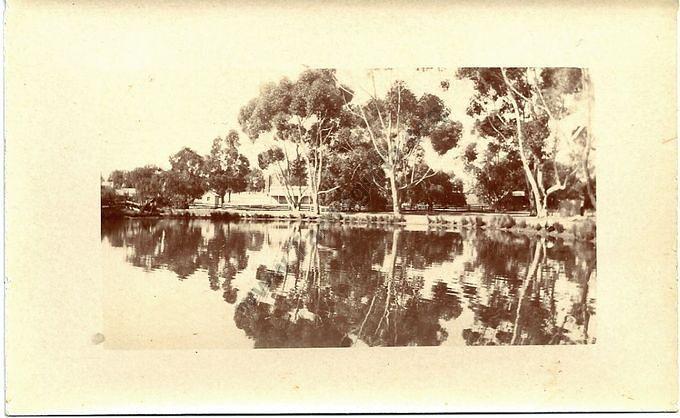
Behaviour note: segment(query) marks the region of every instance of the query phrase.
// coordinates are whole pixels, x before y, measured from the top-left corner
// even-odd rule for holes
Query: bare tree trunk
[[[586,182],[587,192],[594,210],[596,207],[596,197],[592,189],[589,166],[588,162],[590,150],[592,145],[591,143],[592,137],[592,107],[594,98],[593,97],[592,86],[589,74],[587,69],[582,69],[583,79],[584,85],[588,92],[588,125],[586,133],[586,137],[583,157],[582,162]]]
[[[311,188],[310,193],[312,210],[314,214],[318,215],[320,214],[319,199],[319,186],[318,181],[317,183],[318,178],[315,173],[317,169],[315,166],[312,166],[313,172],[311,175]]]
[[[323,154],[319,152],[318,163],[315,167],[315,184],[316,186],[314,191],[313,189],[313,210],[316,215],[320,215],[320,211],[319,198],[321,185],[322,181],[323,159]]]
[[[536,215],[539,217],[545,217],[547,214],[546,210],[541,201],[541,197],[538,184],[532,172],[525,154],[524,151],[524,140],[522,130],[522,125],[520,118],[519,108],[513,95],[510,92],[509,96],[516,114],[515,118],[517,131],[517,138],[520,157],[527,181],[528,181],[532,195],[536,210]]]
[[[392,207],[394,215],[399,215],[400,213],[399,197],[398,193],[398,189],[396,181],[396,176],[394,170],[386,170],[390,183],[391,192],[392,200]]]
[[[545,217],[547,214],[546,210],[541,201],[541,197],[538,185],[533,173],[532,173],[526,156],[524,150],[524,139],[522,129],[522,125],[519,107],[513,93],[514,92],[510,91],[508,93],[515,115],[516,128],[517,132],[516,134],[521,162],[527,179],[529,183],[532,194],[536,207],[537,217]],[[513,89],[504,69],[502,69],[502,73],[505,83],[509,90]]]
[[[309,195],[311,199],[311,203],[312,209],[315,214],[319,215],[318,202],[318,186],[316,183],[315,177],[316,177],[314,173],[316,170],[314,166],[310,164],[308,171],[308,180],[310,191]]]
[[[319,185],[317,181],[319,176],[320,167],[316,166],[309,157],[305,156],[305,158],[307,165],[307,179],[309,190],[309,195],[311,200],[311,204],[312,210],[316,215],[320,214],[318,202],[319,190]]]

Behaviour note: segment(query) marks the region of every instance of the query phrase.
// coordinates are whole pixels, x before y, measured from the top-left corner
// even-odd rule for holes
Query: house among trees
[[[266,176],[264,190],[255,192],[249,191],[233,193],[229,202],[226,195],[224,197],[214,190],[206,190],[201,197],[194,200],[189,206],[193,208],[221,208],[226,205],[235,207],[242,206],[273,206],[288,205],[287,198],[292,199],[296,204],[305,205],[311,205],[311,198],[309,189],[306,185],[284,186],[270,176]]]
[[[529,210],[531,205],[529,199],[524,190],[515,190],[507,193],[502,197],[493,205],[494,209],[498,210],[509,211],[522,211]]]
[[[217,208],[222,207],[224,201],[223,197],[213,190],[208,190],[198,199],[194,200],[191,206],[194,207],[204,207]]]
[[[312,203],[311,199],[310,188],[305,185],[293,185],[285,186],[280,184],[277,180],[270,175],[265,178],[265,191],[266,195],[274,199],[275,203],[285,205],[287,204],[287,197],[293,200],[296,205],[309,205]]]

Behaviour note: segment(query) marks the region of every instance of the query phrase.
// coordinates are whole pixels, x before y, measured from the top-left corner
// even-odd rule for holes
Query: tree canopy
[[[231,195],[231,193],[245,191],[247,186],[247,177],[250,171],[250,165],[248,159],[239,153],[239,139],[238,134],[235,130],[231,130],[224,138],[218,137],[213,140],[213,144],[209,155],[205,158],[205,168],[207,187],[215,191],[223,198],[227,192]]]

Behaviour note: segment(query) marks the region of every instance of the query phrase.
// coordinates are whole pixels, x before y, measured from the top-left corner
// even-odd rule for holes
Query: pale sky
[[[170,1],[165,9],[153,9],[150,3],[102,1],[36,2],[28,14],[15,13],[7,24],[20,27],[31,36],[14,35],[7,39],[6,61],[21,63],[7,69],[8,78],[21,74],[22,89],[7,87],[7,94],[16,96],[13,105],[20,110],[16,115],[30,127],[23,132],[8,130],[7,135],[24,137],[21,147],[49,144],[53,159],[69,151],[94,162],[105,178],[112,169],[129,169],[151,163],[167,169],[169,156],[186,146],[206,155],[214,138],[238,128],[237,111],[258,93],[260,84],[287,76],[293,80],[306,68],[338,68],[338,77],[358,92],[372,87],[366,75],[367,68],[397,68],[378,82],[378,90],[402,78],[417,95],[426,90],[437,91],[451,109],[453,118],[470,128],[471,122],[463,113],[472,90],[467,82],[454,83],[446,94],[439,90],[439,79],[452,77],[456,65],[491,64],[511,56],[509,48],[499,48],[490,55],[473,41],[457,42],[458,37],[450,36],[444,46],[431,41],[435,26],[443,33],[465,33],[466,19],[451,25],[455,12],[432,13],[418,4],[388,10],[358,2],[349,14],[343,2],[331,6],[314,3],[273,3],[265,7],[245,2],[193,3]],[[429,152],[427,162],[434,168],[465,175],[460,160],[451,155],[435,159]],[[243,152],[255,166],[255,156],[266,144],[252,144],[242,135]],[[415,72],[415,66],[449,67],[447,71]],[[372,25],[357,24],[359,14],[364,21],[382,20],[379,31]],[[299,20],[300,12],[315,19]],[[475,137],[464,136],[462,146]]]
[[[182,3],[174,3],[177,13],[155,14],[151,17],[143,5],[92,2],[80,5],[79,13],[73,13],[66,4],[59,5],[46,2],[32,9],[24,24],[32,37],[13,37],[14,51],[21,51],[22,57],[33,57],[28,65],[20,66],[21,74],[31,85],[26,87],[32,94],[21,97],[22,115],[32,121],[35,131],[30,134],[44,141],[59,131],[59,142],[71,148],[90,142],[98,145],[84,151],[98,153],[101,173],[106,177],[114,169],[130,169],[148,164],[168,168],[168,156],[187,146],[202,154],[208,153],[213,139],[239,127],[237,121],[238,110],[257,94],[261,84],[286,76],[294,80],[305,68],[304,62],[312,68],[337,67],[340,79],[360,93],[362,88],[372,88],[366,75],[366,68],[391,66],[406,68],[401,62],[409,62],[410,70],[399,70],[385,76],[382,85],[387,87],[395,78],[402,78],[417,95],[429,88],[438,89],[440,72],[415,73],[415,65],[429,65],[432,61],[412,58],[417,49],[404,39],[388,60],[378,51],[360,52],[347,43],[346,32],[338,31],[333,38],[313,36],[315,31],[338,26],[356,33],[372,34],[371,27],[356,27],[353,14],[338,14],[332,9],[303,4],[297,7],[314,8],[315,19],[305,23],[308,30],[301,35],[298,24],[299,11],[290,5],[263,8],[236,3],[216,8],[207,3],[200,7],[183,8]],[[452,109],[455,118],[464,119],[465,93],[448,98],[441,96]],[[255,164],[256,155],[266,145],[252,144],[241,134],[244,154]],[[38,119],[32,110],[48,105],[53,110],[51,117]],[[406,16],[413,30],[420,27],[417,10]],[[384,34],[401,33],[405,27],[382,28]],[[347,65],[352,71],[342,70],[341,65]],[[378,13],[367,9],[361,13]]]
[[[208,153],[213,139],[217,136],[223,136],[231,129],[236,129],[241,135],[241,150],[249,159],[252,165],[256,164],[256,155],[272,143],[264,139],[253,143],[241,132],[237,119],[239,109],[257,94],[262,83],[279,80],[284,76],[294,80],[305,68],[273,70],[244,70],[212,65],[208,62],[196,62],[190,66],[156,66],[108,73],[109,86],[105,101],[115,105],[108,108],[107,119],[116,132],[109,132],[103,146],[102,172],[105,177],[114,169],[130,169],[152,163],[163,168],[169,168],[168,157],[186,145],[203,155]],[[428,90],[443,99],[451,110],[454,118],[469,125],[465,111],[471,88],[466,82],[454,83],[447,93],[438,88],[440,80],[452,76],[453,70],[433,70],[426,72],[411,70],[394,70],[377,73],[376,88],[380,96],[395,79],[403,79],[417,96]],[[367,70],[340,70],[337,77],[357,92],[354,100],[365,101],[368,95],[362,90],[373,88]],[[432,165],[445,167],[451,164],[451,156],[439,164],[437,159],[430,159]]]

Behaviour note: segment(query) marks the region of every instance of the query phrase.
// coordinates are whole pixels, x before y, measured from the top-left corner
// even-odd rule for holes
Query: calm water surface
[[[160,220],[102,221],[104,323],[107,348],[130,349],[153,348],[254,348],[380,346],[583,344],[595,342],[595,310],[596,250],[592,244],[533,238],[494,231],[444,232],[293,223],[217,222],[209,220]]]

